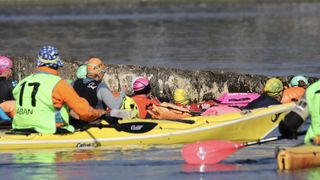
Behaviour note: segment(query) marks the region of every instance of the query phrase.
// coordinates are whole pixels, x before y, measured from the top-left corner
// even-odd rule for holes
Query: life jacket
[[[8,100],[13,100],[13,97],[12,92],[13,88],[12,83],[5,78],[4,77],[0,77],[0,103],[1,103]]]
[[[301,87],[295,86],[296,87],[287,88],[284,90],[283,95],[281,102],[282,103],[289,103],[291,102],[300,100],[303,95],[304,95],[305,91],[305,89]]]
[[[134,99],[128,96],[125,96],[124,100],[123,98],[123,102],[121,108],[122,109],[127,110],[132,112],[132,117],[137,117],[141,116],[139,114],[139,110],[138,106],[134,100],[132,100]]]
[[[320,128],[319,124],[320,120],[320,81],[317,81],[309,86],[306,91],[306,98],[309,111],[311,119],[311,124],[309,127],[306,135],[304,141],[307,144],[311,144],[310,139],[317,135],[320,135]]]
[[[13,91],[14,98],[16,99],[16,113],[13,119],[12,125],[13,129],[29,129],[31,128],[40,133],[48,134],[52,134],[56,132],[56,124],[57,116],[59,116],[59,120],[63,120],[65,125],[63,128],[69,131],[74,131],[73,126],[69,125],[69,116],[68,111],[65,105],[59,110],[54,107],[52,97],[52,93],[56,85],[61,79],[60,77],[52,74],[37,73],[30,75],[24,79],[17,85]]]
[[[191,111],[198,112],[200,112],[209,108],[215,105],[216,103],[212,100],[208,100],[208,101],[197,103],[192,103],[188,109]]]
[[[138,107],[139,111],[139,115],[141,115],[138,117],[145,119],[147,115],[148,111],[147,112],[147,108],[153,105],[154,104],[160,104],[158,100],[153,99],[149,99],[146,95],[142,94],[140,95],[135,95],[131,98],[134,100]]]
[[[152,119],[178,119],[190,117],[192,116],[189,110],[170,103],[162,102],[164,103],[158,104],[159,105],[154,104],[150,107],[149,107],[147,111],[151,115]]]
[[[76,91],[79,96],[84,98],[89,102],[90,106],[95,107],[96,107],[98,103],[97,90],[98,87],[100,83],[99,81],[93,80],[87,83],[84,83],[83,80],[85,79],[76,79],[73,85],[74,90]]]

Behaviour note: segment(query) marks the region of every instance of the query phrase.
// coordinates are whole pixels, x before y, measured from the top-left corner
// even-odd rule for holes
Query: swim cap
[[[297,86],[299,85],[299,81],[304,81],[304,82],[308,87],[309,85],[309,83],[307,78],[302,75],[298,75],[296,76],[295,76],[291,79],[290,84],[292,87]]]
[[[264,88],[264,92],[265,92],[270,96],[274,96],[272,97],[279,95],[281,91],[282,91],[284,87],[283,88],[283,84],[279,79],[275,78],[273,78],[269,79],[266,83]]]
[[[11,59],[6,56],[0,55],[0,73],[2,73],[12,68],[13,68],[13,63]]]
[[[185,90],[183,89],[176,89],[174,93],[174,99],[175,103],[185,105],[189,103],[189,102],[188,98],[189,99]]]
[[[151,89],[149,80],[143,77],[137,77],[133,82],[133,90],[135,94],[147,94],[149,93]]]
[[[82,78],[86,78],[87,72],[87,66],[86,65],[82,65],[77,69],[76,73],[76,77],[79,79]]]
[[[44,46],[39,50],[38,59],[36,60],[36,64],[39,68],[39,66],[46,66],[57,69],[58,67],[62,67],[63,65],[63,63],[60,58],[59,55],[58,49],[52,46]]]
[[[97,75],[102,72],[103,73],[105,73],[107,68],[106,66],[101,59],[94,57],[95,58],[90,58],[87,63],[87,75],[93,76],[91,75]]]

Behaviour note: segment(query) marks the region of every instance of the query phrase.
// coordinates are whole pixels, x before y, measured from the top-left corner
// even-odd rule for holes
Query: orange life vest
[[[149,99],[146,95],[142,94],[143,95],[136,95],[131,98],[135,101],[135,102],[137,105],[139,110],[140,118],[141,118],[145,119],[148,112],[147,113],[147,108],[152,106],[152,104],[160,104],[158,100],[156,99]]]
[[[296,87],[287,88],[284,90],[283,95],[281,102],[282,103],[289,103],[294,101],[298,101],[304,94],[305,93],[305,89],[301,87],[295,86]]]

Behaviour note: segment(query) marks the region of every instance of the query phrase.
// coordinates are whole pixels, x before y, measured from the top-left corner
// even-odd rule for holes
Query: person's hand
[[[97,109],[97,110],[99,113],[99,117],[100,117],[106,114],[106,111],[102,109]]]

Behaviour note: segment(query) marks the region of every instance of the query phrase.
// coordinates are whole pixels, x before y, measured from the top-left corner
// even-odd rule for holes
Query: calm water
[[[212,6],[206,5],[171,7],[166,8],[154,7],[129,8],[125,9],[117,8],[110,9],[103,7],[60,8],[44,9],[38,8],[4,9],[0,11],[0,48],[2,54],[35,56],[40,46],[47,44],[52,44],[59,47],[62,57],[85,61],[88,56],[95,55],[104,58],[106,63],[172,67],[186,69],[224,70],[253,74],[276,75],[283,75],[302,74],[320,77],[320,35],[320,4],[303,3],[301,4],[268,4],[218,5]],[[301,139],[297,141],[280,141],[259,146],[242,149],[229,158],[220,165],[205,167],[192,167],[185,165],[180,155],[180,147],[140,149],[134,150],[119,150],[113,151],[100,149],[81,151],[55,151],[51,150],[45,151],[10,153],[0,153],[0,174],[2,179],[185,179],[319,179],[320,169],[311,169],[285,173],[278,172],[274,152],[275,146],[291,146],[301,142]]]
[[[62,57],[86,61],[89,56],[94,55],[101,57],[108,63],[115,64],[134,64],[152,66],[172,67],[186,69],[222,70],[253,74],[276,75],[283,75],[304,74],[310,76],[320,77],[320,38],[319,34],[320,30],[320,3],[282,4],[252,4],[218,5],[208,5],[202,4],[193,6],[189,5],[174,7],[108,8],[104,7],[54,8],[47,9],[37,8],[3,9],[0,12],[0,23],[1,53],[13,55],[22,55],[35,56],[39,48],[44,44],[51,44],[60,48]]]

